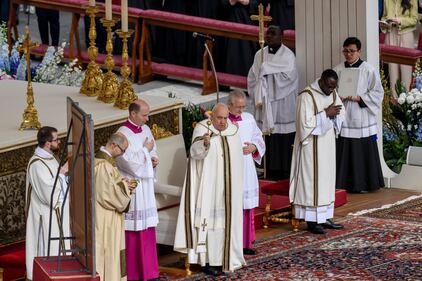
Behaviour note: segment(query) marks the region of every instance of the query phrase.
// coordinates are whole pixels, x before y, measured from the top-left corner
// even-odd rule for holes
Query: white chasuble
[[[125,240],[124,213],[128,209],[131,198],[130,191],[116,167],[114,159],[104,151],[99,151],[96,155],[94,172],[95,186],[95,198],[96,202],[95,213],[96,265],[96,269],[100,276],[101,280],[114,281],[121,281],[127,279],[126,269]]]
[[[285,134],[295,132],[295,102],[298,90],[298,75],[294,53],[282,44],[275,54],[269,53],[268,47],[263,48],[264,59],[262,64],[261,49],[255,55],[254,62],[248,74],[248,92],[254,99],[256,121],[264,134],[270,133]]]
[[[118,131],[127,137],[129,145],[124,154],[116,158],[117,167],[122,175],[129,179],[138,179],[139,183],[132,195],[129,211],[125,216],[125,230],[132,231],[137,231],[144,230],[150,227],[156,227],[158,223],[158,216],[154,191],[154,181],[155,173],[152,164],[151,157],[158,158],[156,150],[156,143],[150,152],[144,147],[144,143],[148,138],[148,141],[154,140],[152,133],[147,125],[143,125],[141,133],[134,133],[132,130],[125,126],[120,127]]]
[[[358,68],[360,72],[356,96],[360,96],[366,107],[361,107],[358,102],[350,101],[345,101],[344,103],[346,115],[340,134],[342,137],[355,138],[363,138],[378,134],[377,123],[377,116],[380,110],[384,95],[384,92],[379,74],[377,70],[367,62],[363,61]],[[340,78],[342,71],[346,69],[344,63],[343,63],[336,66],[334,69],[337,73]]]
[[[337,105],[343,105],[336,92],[328,96],[323,93],[316,81],[309,87],[304,90],[298,97],[296,109],[296,133],[294,145],[290,183],[290,200],[295,206],[295,208],[306,207],[305,209],[313,211],[312,208],[331,205],[335,199],[336,162],[335,151],[335,139],[341,127],[341,123],[344,116],[344,109],[341,110],[340,115],[333,119],[329,119],[325,114],[324,109],[333,103]]]
[[[174,246],[174,250],[188,254],[189,263],[198,263],[203,266],[207,263],[212,266],[222,266],[223,271],[233,271],[246,263],[243,257],[243,209],[242,205],[243,183],[243,154],[237,126],[229,122],[226,130],[220,132],[211,125],[207,125],[207,120],[203,120],[197,124],[194,130],[189,163],[181,200],[178,219]],[[211,135],[211,140],[208,148],[204,147],[203,136],[208,131]]]
[[[241,115],[241,121],[237,121],[236,123],[239,127],[239,133],[242,146],[246,146],[245,142],[253,143],[256,146],[257,150],[253,155],[251,154],[243,155],[244,161],[244,174],[243,207],[245,209],[253,209],[259,205],[259,186],[255,163],[260,164],[266,149],[261,130],[258,127],[253,116],[250,113],[244,112]]]
[[[59,166],[59,164],[52,154],[39,147],[37,147],[27,166],[26,185],[26,211],[27,215],[26,228],[26,258],[27,278],[32,280],[33,262],[34,257],[41,256],[47,256],[50,213],[50,205],[55,179]],[[52,206],[51,237],[59,237],[61,220],[63,197],[67,189],[67,184],[63,175],[57,181],[53,196]],[[63,230],[62,237],[70,237],[69,216],[69,196],[64,206],[63,213]],[[56,256],[59,254],[59,245],[58,241],[51,241],[50,251],[49,255]],[[70,243],[68,239],[60,245],[60,250],[70,249]]]

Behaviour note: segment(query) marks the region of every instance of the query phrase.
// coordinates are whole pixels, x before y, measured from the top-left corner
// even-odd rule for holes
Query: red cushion
[[[285,180],[278,181],[262,187],[261,192],[267,195],[272,195],[289,196],[289,179],[285,179]]]
[[[164,21],[182,23],[190,23],[188,24],[204,27],[216,28],[221,30],[234,31],[250,34],[259,34],[259,30],[258,26],[236,23],[218,20],[198,17],[169,12],[156,10],[150,9],[152,10],[145,10],[143,14],[144,18],[159,19]]]
[[[294,40],[295,38],[295,30],[284,30],[283,33],[283,38],[287,39],[291,39]]]
[[[414,58],[416,59],[422,57],[422,51],[412,48],[408,48],[395,46],[391,45],[384,44],[380,44],[380,47],[381,53],[388,54],[393,54],[406,57]]]
[[[0,267],[4,268],[11,267],[25,267],[25,249],[22,249],[6,254],[0,256]]]

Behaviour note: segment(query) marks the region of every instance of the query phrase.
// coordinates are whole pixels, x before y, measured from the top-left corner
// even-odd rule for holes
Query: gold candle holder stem
[[[116,32],[122,40],[123,44],[122,57],[122,66],[120,70],[121,75],[123,79],[120,84],[117,97],[114,106],[123,109],[127,109],[131,102],[135,101],[138,97],[135,95],[132,83],[129,79],[131,72],[130,68],[127,63],[129,58],[127,42],[134,30],[123,31],[118,29]]]
[[[98,49],[95,42],[97,36],[96,32],[96,28],[95,17],[98,11],[98,6],[88,6],[86,9],[86,13],[90,18],[90,28],[89,33],[90,45],[88,49],[88,55],[90,62],[87,68],[80,92],[88,96],[98,96],[102,88],[103,78],[103,74],[101,70],[96,62],[96,58],[98,54]]]
[[[23,46],[19,48],[19,51],[23,51],[26,57],[27,69],[27,78],[28,82],[27,87],[27,106],[23,114],[23,120],[20,126],[19,130],[32,129],[40,129],[41,125],[38,118],[38,113],[34,105],[34,99],[32,83],[30,63],[30,58],[31,50],[38,45],[32,42],[30,36],[29,28],[30,27],[26,26],[26,34],[25,39],[23,43]]]
[[[104,18],[101,20],[103,25],[107,31],[107,35],[106,48],[107,54],[105,62],[105,67],[106,65],[108,71],[104,76],[102,87],[102,89],[97,99],[106,103],[113,103],[116,99],[118,91],[119,83],[117,77],[113,72],[114,65],[115,65],[113,57],[112,29],[115,25],[117,20],[112,19],[111,21]]]

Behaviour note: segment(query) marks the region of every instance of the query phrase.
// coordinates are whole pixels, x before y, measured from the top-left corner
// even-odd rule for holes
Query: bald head
[[[127,148],[128,146],[128,141],[126,137],[122,133],[118,132],[110,136],[110,137],[106,145],[106,149],[112,156],[114,158],[123,154]]]
[[[141,99],[137,99],[129,105],[129,119],[135,124],[139,126],[141,126],[145,124],[149,119],[149,114],[150,110],[149,106],[147,102]]]
[[[222,103],[218,103],[213,107],[211,119],[213,126],[219,131],[224,131],[227,127],[227,120],[229,112],[227,105],[226,105]]]

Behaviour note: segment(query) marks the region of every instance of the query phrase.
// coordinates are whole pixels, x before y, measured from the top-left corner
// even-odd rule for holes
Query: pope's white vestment
[[[59,164],[52,154],[41,148],[37,147],[27,166],[26,187],[26,210],[27,214],[26,229],[26,260],[27,278],[32,281],[33,265],[33,258],[39,256],[47,256],[50,213],[50,202],[56,175],[59,167]],[[70,237],[69,218],[69,198],[67,198],[62,215],[62,202],[67,188],[67,184],[64,176],[60,175],[55,188],[52,201],[52,208],[51,237],[60,237],[60,216],[63,215],[63,228],[62,237]],[[55,256],[59,255],[59,245],[58,241],[52,241],[50,248],[50,255]],[[68,240],[60,245],[60,249],[70,249],[70,243]]]
[[[180,205],[174,248],[177,251],[188,254],[189,262],[204,265],[208,262],[210,266],[222,266],[223,271],[233,271],[245,264],[243,253],[243,221],[242,217],[243,171],[243,158],[242,145],[238,133],[238,127],[229,122],[226,130],[220,132],[211,125],[206,124],[208,120],[203,120],[197,124],[194,130],[190,152],[190,160]],[[203,135],[207,132],[211,133],[210,146],[206,148],[203,141]]]
[[[296,132],[290,181],[290,200],[294,205],[296,218],[311,222],[324,223],[333,216],[335,196],[336,170],[336,160],[335,139],[341,128],[342,121],[344,117],[344,109],[333,119],[328,118],[324,110],[331,104],[342,105],[342,102],[335,91],[327,97],[320,88],[317,80],[303,91],[298,97],[296,109]]]

